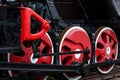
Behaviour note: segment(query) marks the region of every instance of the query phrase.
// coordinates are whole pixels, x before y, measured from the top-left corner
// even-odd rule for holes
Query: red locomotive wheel
[[[15,53],[11,54],[8,55],[8,62],[16,62],[21,63],[36,64],[53,64],[53,58],[55,57],[51,56],[47,56],[38,58],[33,58],[33,53],[34,55],[32,47],[31,42],[26,42],[26,44],[25,45],[21,44],[22,49],[23,51],[19,53]],[[49,54],[53,53],[53,44],[48,34],[46,33],[42,38],[41,36],[39,47],[38,45],[40,52],[40,53],[44,53]],[[20,71],[9,71],[10,76],[14,76],[20,73]],[[40,79],[45,80],[46,78],[45,76],[43,79],[43,76],[39,79],[42,80]]]
[[[96,61],[95,59],[96,63],[100,62],[104,62],[107,60],[105,59],[109,59],[116,60],[117,59],[118,51],[118,43],[117,38],[115,33],[111,28],[107,27],[101,27],[95,32],[96,38],[95,46],[96,50]],[[107,74],[108,73],[113,69],[114,65],[110,66],[104,67],[97,67],[97,68],[99,71],[100,72],[104,74]]]
[[[91,52],[91,45],[89,37],[87,33],[83,28],[76,26],[73,27],[70,27],[66,29],[61,33],[60,37],[60,41],[59,52],[66,52],[79,51],[84,50],[87,46],[90,50]],[[72,62],[83,62],[83,54],[70,54],[66,55],[60,55],[60,64],[63,65],[72,65]],[[68,74],[64,74],[64,75],[67,79],[78,80],[80,77],[81,79],[81,76],[71,73],[66,73]],[[89,61],[91,57],[91,53],[88,58]]]

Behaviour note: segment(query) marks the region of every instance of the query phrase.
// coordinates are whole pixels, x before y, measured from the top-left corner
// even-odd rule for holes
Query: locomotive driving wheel
[[[29,42],[25,42],[27,43],[21,44],[21,46],[23,51],[19,53],[12,53],[8,55],[8,62],[14,62],[21,63],[36,64],[53,64],[53,58],[55,57],[51,56],[46,56],[38,58],[33,58],[33,54],[34,55],[32,47],[31,42],[27,41]],[[42,38],[41,36],[40,41],[38,47],[38,48],[40,52],[40,54],[45,54],[43,53],[48,54],[54,53],[53,52],[53,44],[49,35],[46,33]],[[9,71],[9,75],[11,76],[15,76],[19,74],[21,72],[19,71]],[[36,80],[46,80],[47,76],[46,77],[44,76],[40,76],[42,77],[38,77],[40,78]]]
[[[72,27],[70,27],[64,30],[60,35],[60,41],[59,52],[66,52],[79,51],[84,50],[87,46],[88,48],[91,52],[91,45],[89,37],[87,33],[83,28],[76,26]],[[81,62],[82,64],[83,60],[83,54],[79,53],[80,54],[69,54],[69,53],[66,55],[61,55],[59,56],[60,60],[60,64],[63,65],[72,65],[73,62]],[[68,79],[73,80],[77,80],[82,77],[78,75],[73,73],[65,73],[64,76]],[[88,60],[90,60],[91,56],[91,54],[89,54],[88,58],[87,56]]]
[[[95,33],[96,39],[95,45],[96,55],[95,54],[96,60],[95,58],[96,63],[100,62],[104,62],[108,59],[115,60],[117,59],[118,51],[118,43],[117,38],[115,33],[111,28],[107,27],[100,27],[100,29],[99,27]],[[106,66],[98,67],[97,68],[100,73],[107,74],[108,73],[113,69],[114,65],[114,63],[112,66],[108,66],[104,67]]]

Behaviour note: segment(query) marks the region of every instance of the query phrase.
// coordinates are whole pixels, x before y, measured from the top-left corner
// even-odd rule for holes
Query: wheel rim
[[[66,29],[61,33],[60,38],[60,43],[59,52],[63,52],[76,51],[84,50],[87,46],[90,50],[91,52],[91,45],[89,37],[84,29],[80,27],[76,26],[73,27],[71,27]],[[83,54],[70,54],[68,55],[60,55],[60,64],[63,65],[71,65],[73,61],[74,62],[83,62]],[[81,76],[77,76],[79,75],[68,73],[70,74],[64,74],[64,75],[67,79],[71,79],[76,80],[80,78],[81,78]],[[89,60],[91,56],[91,53],[88,58]]]
[[[30,42],[28,42],[26,43],[27,47],[25,45],[21,44],[22,49],[23,51],[19,53],[18,52],[16,56],[16,54],[8,54],[8,62],[15,62],[22,63],[37,64],[53,64],[53,61],[54,57],[52,56],[47,56],[33,59],[33,53],[34,55],[32,48],[32,46]],[[47,33],[42,37],[41,37],[39,46],[38,47],[40,51],[40,53],[45,53],[50,54],[54,52],[53,47],[53,45],[50,37]],[[21,72],[19,71],[9,71],[9,75],[11,76],[15,76],[19,74]],[[40,79],[45,80],[46,80],[46,75],[45,77],[43,76],[39,79],[42,80]],[[17,55],[19,54],[21,54],[21,55]]]
[[[115,33],[111,28],[107,27],[101,27],[95,32],[96,38],[95,46],[96,50],[96,61],[95,59],[96,63],[101,62],[105,62],[106,59],[110,59],[115,60],[117,59],[118,51],[118,43],[117,38]],[[100,73],[107,74],[108,73],[113,69],[114,65],[114,63],[112,66],[104,67],[97,67],[97,69],[98,69]]]

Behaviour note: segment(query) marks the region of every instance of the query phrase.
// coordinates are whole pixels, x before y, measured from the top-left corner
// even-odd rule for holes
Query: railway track
[[[85,76],[81,79],[79,80],[120,80],[120,66],[115,66],[115,67],[110,73],[106,74],[100,74],[99,72],[99,74],[96,72],[92,73],[94,74],[89,73],[89,74]]]

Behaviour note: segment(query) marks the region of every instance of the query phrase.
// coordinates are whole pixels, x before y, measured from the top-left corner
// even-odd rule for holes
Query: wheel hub
[[[35,53],[32,53],[30,59],[31,63],[35,64],[36,62],[37,64],[38,58],[33,58],[34,54]]]
[[[106,48],[106,53],[109,55],[111,51],[111,48],[109,47]]]
[[[76,59],[79,59],[81,56],[81,54],[79,53],[77,53],[74,55]],[[75,51],[80,51],[80,49],[76,49]]]

